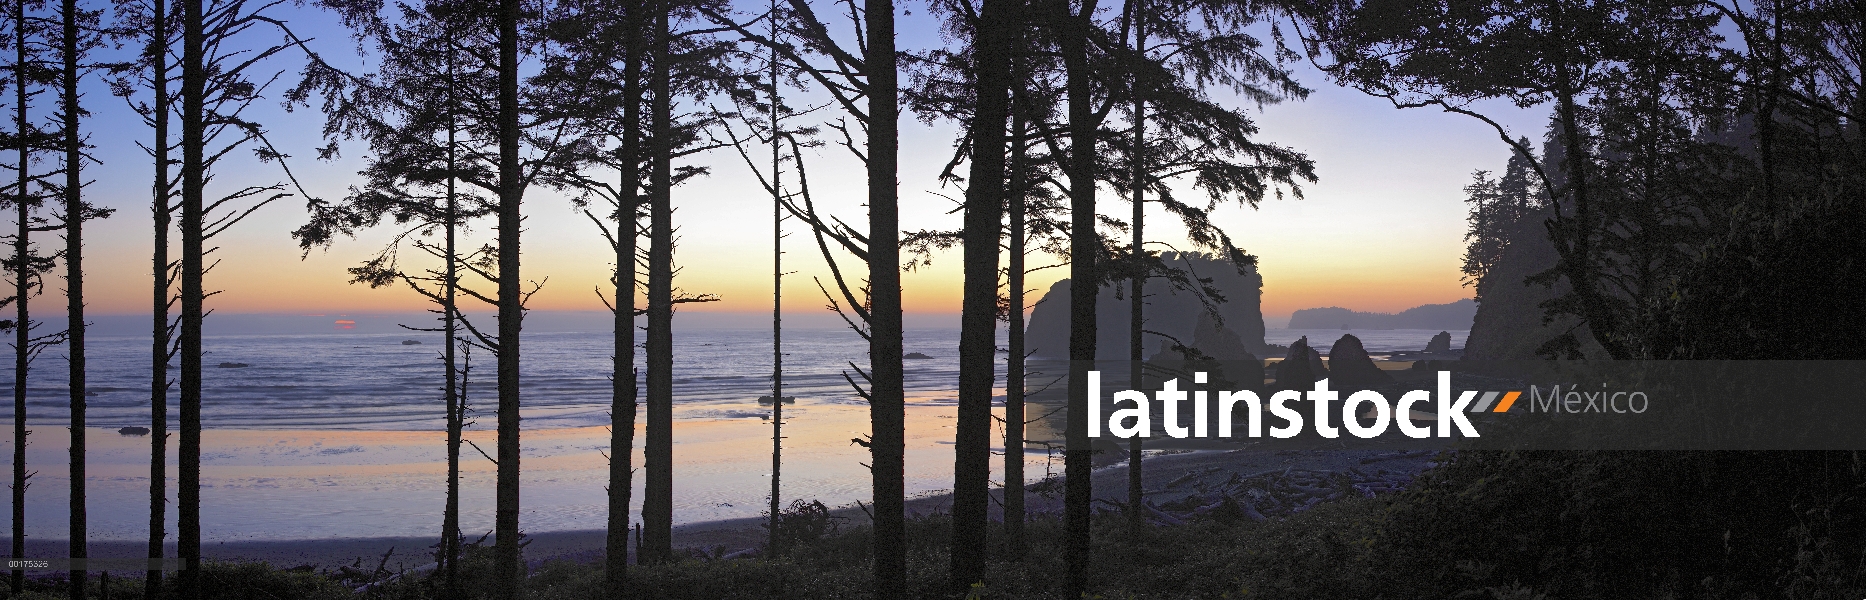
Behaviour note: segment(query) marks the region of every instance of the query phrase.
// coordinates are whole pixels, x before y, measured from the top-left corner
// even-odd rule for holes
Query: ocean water
[[[1365,349],[1374,354],[1397,351],[1421,351],[1439,330],[1407,329],[1271,329],[1266,331],[1265,342],[1287,346],[1296,340],[1306,336],[1311,348],[1326,356],[1343,334],[1351,334],[1360,339]],[[1462,349],[1469,334],[1469,329],[1447,331],[1451,337],[1451,349]]]
[[[386,430],[435,431],[443,427],[441,340],[437,334],[410,332],[393,334],[330,334],[218,336],[206,338],[202,419],[206,428]],[[606,332],[529,334],[522,341],[521,394],[526,427],[547,428],[607,425],[610,402],[612,337]],[[753,418],[762,413],[753,400],[769,393],[771,366],[769,330],[677,330],[674,344],[676,419]],[[88,340],[89,422],[96,428],[146,424],[149,418],[148,338],[96,337]],[[863,404],[844,379],[851,363],[866,367],[866,344],[850,330],[802,329],[786,332],[785,388],[803,403]],[[905,362],[908,396],[933,401],[950,397],[957,380],[957,329],[919,329],[905,332],[904,349],[932,357]],[[28,388],[28,422],[60,426],[68,418],[67,363],[57,347],[35,361]],[[1323,355],[1343,333],[1355,334],[1369,351],[1422,350],[1436,330],[1299,330],[1273,329],[1266,332],[1266,342],[1286,345],[1303,335]],[[481,416],[489,418],[494,397],[493,358],[481,350],[471,355],[468,394]],[[12,360],[0,367],[0,398],[12,399]],[[1452,346],[1460,349],[1468,331],[1454,331]],[[177,414],[177,391],[170,392],[171,414]],[[219,368],[222,362],[248,364],[241,368]],[[403,345],[402,340],[423,341],[421,345]],[[637,369],[646,368],[638,350]]]
[[[443,427],[441,339],[437,334],[409,333],[222,336],[205,338],[203,418],[204,428],[383,430],[437,430]],[[611,391],[612,337],[608,332],[528,334],[521,344],[521,410],[527,429],[607,425]],[[677,419],[757,417],[742,410],[770,391],[771,349],[769,330],[695,330],[677,333],[674,348]],[[87,344],[89,388],[88,419],[93,427],[146,425],[149,418],[149,343],[147,337],[96,337]],[[849,330],[807,329],[786,332],[785,393],[810,403],[861,403],[843,377],[851,362],[866,367],[866,344]],[[933,358],[907,361],[906,384],[910,396],[936,394],[957,385],[956,330],[910,330],[905,333],[904,348]],[[28,421],[35,424],[64,425],[68,416],[67,362],[55,347],[35,361],[28,387]],[[493,356],[482,350],[471,354],[467,399],[489,423],[495,397]],[[9,360],[0,371],[0,397],[12,398],[13,368]],[[178,414],[178,391],[170,391],[171,414]],[[246,367],[221,369],[220,363],[244,363]],[[646,369],[638,348],[637,369]],[[423,341],[418,345],[403,345],[404,340]]]
[[[206,542],[434,535],[446,482],[438,339],[430,334],[317,334],[208,337],[203,408],[203,534]],[[769,392],[770,350],[768,330],[695,330],[675,332],[675,520],[680,523],[758,516],[769,497],[770,408],[754,401]],[[610,370],[607,332],[528,334],[523,347],[522,528],[533,532],[602,528],[606,511]],[[865,366],[865,342],[848,330],[804,329],[786,332],[786,392],[799,400],[786,408],[783,496],[843,505],[869,498],[866,451],[850,441],[869,432],[867,407],[843,378],[852,363]],[[116,427],[148,424],[147,339],[99,336],[90,343],[88,495],[92,539],[141,540],[147,525],[149,437],[117,436]],[[950,488],[957,374],[956,328],[908,330],[904,348],[932,358],[907,361],[907,494],[937,494]],[[28,534],[41,539],[63,539],[67,516],[65,363],[56,347],[38,359],[28,391],[29,468],[40,471],[28,493]],[[490,530],[493,517],[493,466],[469,447],[463,451],[463,528]],[[467,437],[490,451],[493,439],[491,360],[484,352],[474,354],[469,399],[478,407]],[[1421,349],[1435,331],[1353,331],[1372,352]],[[1305,334],[1323,353],[1343,331],[1270,330],[1266,341],[1285,344]],[[1033,481],[1061,467],[1040,445],[1027,448],[1026,472]],[[0,434],[0,462],[12,462],[10,406]],[[11,368],[0,370],[1,396],[11,400]],[[1055,430],[1036,423],[1029,436],[1038,443]],[[177,439],[170,438],[168,456],[172,481]],[[1461,347],[1465,332],[1453,332],[1453,347]],[[633,464],[642,465],[638,432]],[[243,368],[217,368],[220,362],[246,363]]]
[[[445,480],[441,339],[432,333],[336,333],[214,336],[205,339],[202,472],[203,536],[208,541],[316,539],[433,535],[439,520]],[[679,523],[757,516],[769,494],[770,408],[755,401],[770,392],[771,349],[768,329],[678,331],[675,346],[675,519]],[[522,375],[524,528],[529,532],[602,528],[606,512],[612,338],[607,332],[530,334],[524,337]],[[785,394],[799,399],[786,410],[784,497],[815,499],[835,505],[868,499],[867,453],[849,440],[867,434],[867,407],[844,378],[852,363],[865,366],[866,343],[847,329],[799,329],[786,332]],[[139,539],[147,533],[150,438],[115,434],[122,425],[148,425],[148,338],[98,336],[89,342],[87,493],[92,539]],[[904,348],[933,358],[907,361],[909,494],[938,493],[950,486],[957,363],[955,330],[909,330]],[[55,347],[36,361],[28,390],[29,468],[39,471],[27,496],[29,537],[64,539],[68,505],[66,360]],[[462,450],[462,527],[490,529],[493,517],[493,466],[470,447]],[[475,421],[466,438],[492,450],[495,394],[489,353],[474,352],[468,386]],[[12,462],[11,406],[1,428],[3,462]],[[179,440],[171,436],[168,453],[171,504]],[[1042,476],[1045,455],[1032,456],[1033,478]],[[639,421],[633,463],[642,466]],[[0,371],[10,401],[13,372]],[[171,428],[180,411],[171,392]],[[249,366],[220,369],[222,361]]]

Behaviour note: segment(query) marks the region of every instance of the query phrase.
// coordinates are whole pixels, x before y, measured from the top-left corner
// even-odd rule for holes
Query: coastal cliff
[[[1564,315],[1546,324],[1542,304],[1567,292],[1566,281],[1557,282],[1553,287],[1526,281],[1530,277],[1554,267],[1559,259],[1541,219],[1528,219],[1518,225],[1495,268],[1477,283],[1479,299],[1463,355],[1466,360],[1515,360],[1538,359],[1537,348],[1567,331],[1573,331],[1583,355],[1591,357],[1603,356],[1604,352],[1591,338],[1585,326],[1572,316]]]

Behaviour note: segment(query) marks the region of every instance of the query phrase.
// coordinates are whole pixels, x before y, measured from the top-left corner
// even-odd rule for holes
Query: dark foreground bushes
[[[1866,598],[1866,466],[1858,453],[1467,452],[1448,459],[1402,494],[1324,504],[1289,518],[1255,523],[1238,512],[1215,511],[1200,522],[1131,534],[1120,517],[1097,522],[1091,575],[1100,598],[1498,598],[1730,598],[1851,599]],[[631,570],[632,597],[648,599],[869,598],[868,529],[811,530],[776,559],[689,559],[673,565],[639,566]],[[278,572],[260,564],[212,564],[206,571],[212,598],[374,598],[418,600],[438,597],[437,582],[412,576],[358,594],[337,573]],[[980,598],[1054,598],[1064,572],[1059,521],[1039,519],[1028,527],[1029,551],[1017,558],[1002,546],[984,549],[992,558],[986,580],[969,592]],[[961,598],[968,593],[946,587],[950,521],[936,514],[909,521],[909,584],[913,598]],[[600,598],[602,576],[598,565],[548,562],[533,571],[527,598]],[[474,551],[463,564],[467,591],[485,590],[486,552]],[[110,598],[140,598],[140,580],[115,580]],[[39,583],[30,597],[67,597],[58,583]]]
[[[325,573],[275,569],[264,563],[207,561],[202,570],[204,597],[211,599],[298,599],[317,600],[342,598],[347,600],[356,598],[355,593]],[[141,572],[126,577],[115,575],[108,577],[107,592],[94,575],[87,587],[91,598],[130,599],[143,599],[144,581]],[[63,600],[71,597],[68,582],[62,579],[29,579],[23,600]],[[176,581],[172,577],[166,580],[163,598],[179,598]]]
[[[1529,587],[1552,598],[1866,598],[1866,456],[1852,452],[1467,452],[1441,466],[1394,500],[1382,525],[1383,562],[1397,580],[1441,593],[1468,586],[1490,589]]]

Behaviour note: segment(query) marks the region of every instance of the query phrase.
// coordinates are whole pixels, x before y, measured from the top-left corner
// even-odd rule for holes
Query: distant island
[[[1465,330],[1471,329],[1478,305],[1469,298],[1450,303],[1418,306],[1395,314],[1362,312],[1336,307],[1302,309],[1294,312],[1288,325],[1288,329],[1420,329]]]

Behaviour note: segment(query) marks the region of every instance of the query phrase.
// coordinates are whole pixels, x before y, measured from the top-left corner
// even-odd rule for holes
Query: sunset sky
[[[1470,296],[1458,273],[1465,225],[1462,189],[1474,169],[1499,170],[1508,151],[1488,126],[1470,118],[1425,109],[1395,110],[1383,100],[1330,84],[1306,65],[1297,74],[1314,92],[1307,101],[1268,106],[1254,113],[1265,139],[1306,152],[1316,161],[1320,182],[1306,186],[1306,200],[1267,200],[1258,211],[1236,206],[1220,209],[1215,218],[1244,249],[1261,257],[1266,320],[1275,328],[1294,310],[1328,305],[1386,313]],[[289,233],[304,220],[303,200],[295,197],[277,201],[218,239],[208,288],[225,290],[208,303],[222,313],[330,313],[420,310],[422,299],[406,289],[370,289],[348,284],[346,271],[390,239],[391,226],[301,257]],[[688,292],[720,294],[723,301],[682,311],[770,311],[770,204],[735,154],[715,153],[696,160],[712,167],[712,173],[676,190],[679,286]],[[109,219],[87,225],[89,311],[99,315],[145,313],[150,305],[149,161],[137,144],[151,135],[118,100],[94,81],[86,100],[96,118],[85,125],[103,166],[90,168],[89,196],[120,211]],[[524,278],[548,281],[530,306],[538,310],[601,310],[593,289],[604,284],[612,262],[598,231],[559,194],[535,188],[525,198]],[[948,122],[929,127],[908,115],[902,118],[901,202],[904,228],[956,228],[961,221],[934,177],[950,153],[956,129]],[[350,142],[341,161],[319,162],[314,153],[322,120],[314,111],[285,112],[268,101],[254,110],[312,193],[336,200],[355,180],[366,148]],[[863,222],[864,174],[846,150],[828,143],[807,158],[819,204],[851,223]],[[906,310],[918,313],[956,313],[961,299],[957,250],[904,277]],[[810,278],[827,272],[806,231],[792,223],[787,256],[788,311],[819,312],[824,301]],[[333,18],[311,9],[285,10],[295,29],[318,36],[312,45],[328,57],[362,66]],[[278,181],[278,167],[241,158],[220,169],[215,185],[222,187]],[[917,4],[901,24],[903,49],[921,49],[940,42],[933,22]],[[1517,134],[1540,137],[1543,112],[1482,104]],[[1184,246],[1183,239],[1161,211],[1150,217],[1150,237]],[[1104,191],[1099,200],[1103,212],[1128,214],[1126,202]],[[1052,268],[1036,275],[1030,286],[1040,293],[1065,271]],[[50,279],[47,296],[62,292],[62,280]],[[474,232],[482,238],[492,233],[489,221]],[[295,72],[295,64],[281,60],[276,67]],[[58,244],[52,234],[42,234],[42,244]],[[48,311],[63,302],[38,301]]]

